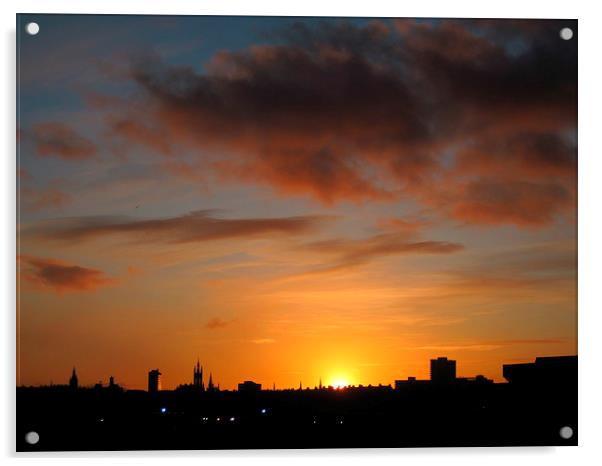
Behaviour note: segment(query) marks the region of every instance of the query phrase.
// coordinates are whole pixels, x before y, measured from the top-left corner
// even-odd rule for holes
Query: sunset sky
[[[385,384],[410,376],[428,378],[428,359],[442,355],[458,360],[458,376],[484,375],[502,382],[501,365],[532,360],[537,356],[576,354],[577,23],[573,21],[354,19],[303,18],[20,15],[18,22],[18,158],[19,202],[18,385],[66,383],[74,365],[84,386],[113,377],[127,388],[145,388],[148,369],[160,368],[164,389],[191,382],[196,357],[222,388],[232,388],[245,379],[280,388],[336,383]],[[26,36],[23,26],[33,20],[41,25],[38,36]],[[558,36],[562,27],[572,27],[576,37],[566,42]]]

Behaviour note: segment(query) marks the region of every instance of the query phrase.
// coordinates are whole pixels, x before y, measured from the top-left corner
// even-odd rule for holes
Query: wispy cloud
[[[86,159],[94,156],[97,151],[95,144],[90,140],[80,134],[70,126],[63,123],[55,122],[38,123],[30,130],[22,130],[23,137],[31,140],[34,144],[36,152],[39,156],[45,156],[56,157],[68,160],[77,160]]]
[[[408,254],[448,254],[458,252],[464,249],[463,244],[441,241],[412,241],[407,233],[403,233],[380,234],[361,239],[346,239],[340,238],[305,244],[301,249],[333,257],[332,261],[325,265],[316,267],[308,272],[310,274],[332,272],[358,266],[367,263],[380,257],[387,257]]]
[[[279,235],[297,235],[311,232],[330,218],[329,217],[307,216],[272,218],[243,218],[227,219],[216,217],[213,211],[199,211],[175,217],[143,220],[124,217],[83,217],[59,219],[40,223],[28,228],[24,232],[41,238],[69,242],[82,241],[119,234],[134,241],[169,243],[186,243],[258,236]]]
[[[506,346],[523,345],[550,345],[564,343],[565,339],[510,339],[508,340],[493,340],[482,342],[466,344],[435,345],[431,345],[415,347],[414,349],[434,351],[492,351]]]
[[[34,212],[51,209],[59,209],[71,203],[73,199],[71,195],[57,188],[52,186],[45,188],[22,186],[20,188],[19,195],[20,207],[26,211],[30,211]]]

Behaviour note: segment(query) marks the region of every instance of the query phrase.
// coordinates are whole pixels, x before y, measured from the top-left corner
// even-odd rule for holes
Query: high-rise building
[[[156,393],[161,389],[160,380],[161,372],[157,369],[155,369],[148,372],[148,392],[151,393]]]
[[[78,378],[76,374],[76,370],[75,367],[73,367],[72,374],[69,381],[69,387],[72,389],[77,389],[78,387]]]
[[[436,359],[432,359],[430,362],[430,381],[437,383],[444,383],[451,382],[456,380],[456,360],[449,360],[445,357],[439,357]]]

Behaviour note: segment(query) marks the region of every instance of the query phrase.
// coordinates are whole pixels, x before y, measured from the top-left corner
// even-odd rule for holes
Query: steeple
[[[212,373],[210,373],[207,389],[207,391],[214,391],[215,386],[214,388],[212,377]]]
[[[197,387],[200,387],[203,391],[204,389],[203,376],[203,369],[200,363],[199,359],[197,359],[197,363],[195,367],[194,368],[193,385]]]
[[[319,387],[317,388],[322,389],[322,381],[320,377],[319,382]]]
[[[203,381],[203,372],[201,368],[201,364],[199,360],[197,358],[196,362],[196,366],[194,366],[194,375],[192,379],[192,383],[195,387],[199,387],[202,385]]]
[[[75,367],[73,367],[72,373],[71,377],[69,381],[69,387],[73,389],[77,389],[78,387],[78,378],[77,376]]]

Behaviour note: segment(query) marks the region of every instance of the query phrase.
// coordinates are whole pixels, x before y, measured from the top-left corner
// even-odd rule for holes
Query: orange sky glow
[[[397,379],[429,377],[429,359],[444,356],[457,360],[458,376],[482,375],[502,382],[502,364],[531,361],[537,356],[576,354],[576,76],[562,70],[552,77],[533,64],[532,53],[548,53],[548,22],[505,25],[521,37],[522,49],[506,37],[509,30],[494,22],[387,20],[352,20],[343,24],[307,19],[292,29],[292,19],[262,18],[251,24],[226,18],[185,18],[176,32],[148,17],[116,20],[110,27],[125,37],[141,36],[131,50],[106,32],[110,18],[89,18],[90,43],[73,45],[66,35],[76,20],[48,18],[46,44],[24,42],[20,58],[18,281],[18,385],[66,384],[74,365],[84,386],[114,378],[126,388],[145,389],[149,369],[160,368],[164,390],[191,382],[196,358],[221,389],[233,389],[245,379],[280,388],[390,383]],[[570,59],[577,49],[575,40],[550,54],[550,60]],[[273,31],[290,27],[299,37],[257,37],[255,30]],[[30,70],[47,70],[43,80]]]

